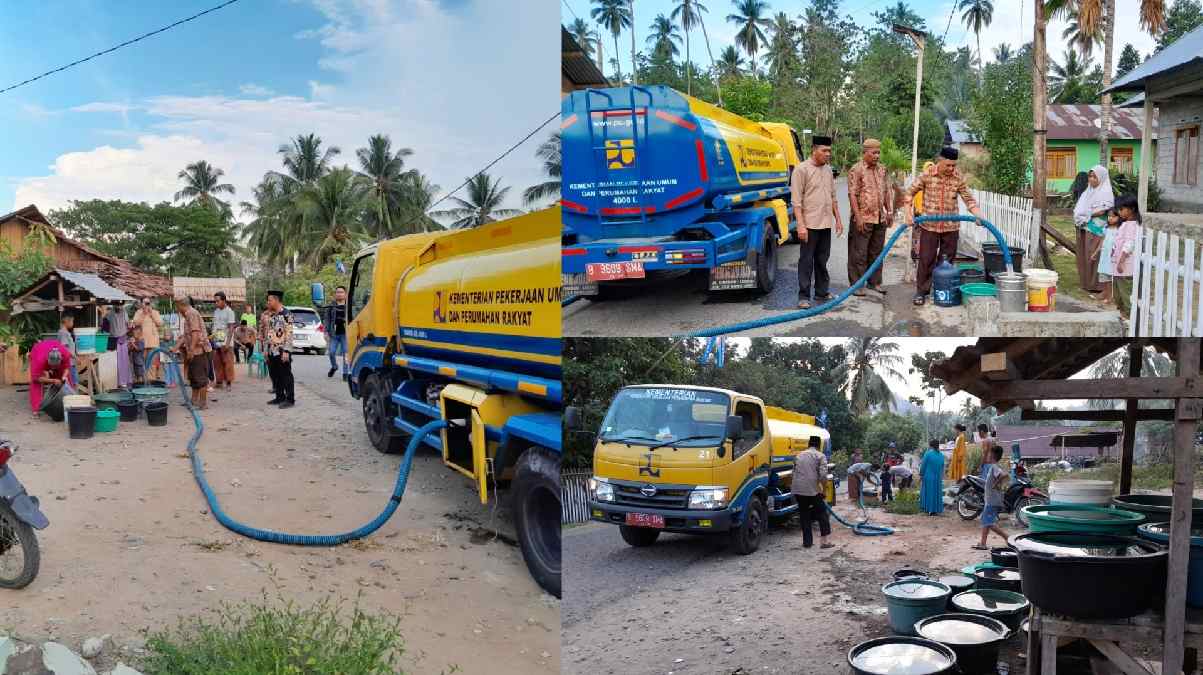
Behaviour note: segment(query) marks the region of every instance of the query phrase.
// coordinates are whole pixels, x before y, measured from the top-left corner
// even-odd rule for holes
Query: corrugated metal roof
[[[996,428],[999,445],[1003,447],[1005,455],[1009,456],[1013,442],[1018,441],[1020,445],[1021,456],[1027,458],[1060,456],[1062,451],[1062,439],[1066,456],[1098,456],[1098,448],[1110,448],[1116,445],[1121,434],[1119,430],[1051,425],[1031,426],[1009,426],[1003,425]]]
[[[579,44],[567,29],[562,26],[562,70],[564,77],[577,87],[590,87],[594,86],[603,87],[609,86],[609,82],[593,60],[587,57]]]
[[[1101,105],[1049,105],[1047,109],[1047,117],[1048,139],[1053,140],[1087,140],[1097,138],[1101,119]],[[1143,110],[1112,107],[1112,127],[1111,140],[1137,140],[1141,138],[1144,120]],[[1153,123],[1154,138],[1156,137],[1157,121],[1155,116]]]
[[[967,122],[959,119],[947,119],[948,132],[953,143],[981,143],[980,138],[969,130]]]
[[[1199,62],[1203,64],[1203,25],[1183,36],[1160,52],[1156,54],[1121,78],[1114,82],[1110,89],[1112,91],[1143,91],[1147,79]]]
[[[133,301],[134,299],[120,290],[109,285],[97,275],[59,269],[55,269],[56,273],[72,284],[83,289],[98,299],[113,301]]]

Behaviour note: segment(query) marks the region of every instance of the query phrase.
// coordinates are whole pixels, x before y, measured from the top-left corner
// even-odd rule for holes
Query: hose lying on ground
[[[854,524],[848,522],[843,519],[833,510],[831,506],[824,501],[824,505],[827,509],[831,516],[835,518],[841,524],[852,529],[855,534],[866,536],[880,536],[893,534],[894,530],[890,527],[870,525],[868,523],[869,518],[867,510],[863,503],[863,495],[858,497],[858,504],[861,510],[863,516],[862,520]]]
[[[205,476],[203,464],[196,447],[204,431],[203,421],[186,393],[186,382],[181,376],[178,363],[169,357],[166,362],[179,384],[184,404],[192,415],[195,430],[186,445],[195,479],[209,505],[210,510],[221,525],[241,535],[261,541],[293,545],[334,546],[368,536],[387,522],[399,506],[406,487],[416,449],[429,433],[448,426],[448,422],[440,419],[429,422],[414,433],[405,451],[390,500],[381,513],[368,523],[354,530],[338,534],[322,535],[291,534],[251,527],[235,520],[225,513]],[[146,372],[149,372],[154,356],[159,353],[168,354],[163,348],[156,348],[146,356]]]

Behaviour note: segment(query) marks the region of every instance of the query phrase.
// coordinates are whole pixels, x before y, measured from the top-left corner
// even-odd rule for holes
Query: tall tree
[[[293,190],[312,183],[330,170],[333,159],[342,152],[337,146],[331,146],[322,151],[322,139],[315,134],[311,133],[304,135],[298,135],[287,144],[282,144],[278,149],[285,169],[285,173],[271,172],[285,183],[286,190]]]
[[[701,15],[709,10],[697,0],[674,0],[671,15],[672,19],[679,21],[685,34],[686,68],[687,95],[692,95],[692,65],[690,47],[690,31],[696,26],[703,23]]]
[[[452,218],[449,228],[458,229],[477,227],[501,218],[505,218],[521,214],[520,210],[501,207],[510,188],[500,184],[500,179],[496,179],[483,172],[472,177],[467,184],[467,199],[456,197],[449,198],[457,207],[432,213],[435,218]]]
[[[993,53],[995,62],[1004,64],[1014,57],[1014,55],[1009,44],[1007,43],[1001,43],[994,48]]]
[[[733,45],[728,45],[721,53],[716,67],[719,73],[720,77],[732,77],[741,75],[744,61],[743,58]]]
[[[894,409],[894,396],[887,379],[904,380],[904,376],[900,368],[904,366],[904,360],[900,353],[900,344],[876,337],[850,338],[845,347],[848,357],[848,369],[849,379],[844,387],[854,414],[863,415],[872,406],[879,406],[885,409]]]
[[[329,171],[312,183],[306,186],[296,195],[297,207],[305,216],[304,220],[305,228],[302,234],[304,260],[315,267],[320,267],[337,251],[349,243],[362,232],[361,224],[365,210],[371,209],[370,184],[346,166]]]
[[[617,57],[619,53],[618,39],[623,30],[631,27],[632,15],[625,0],[591,0],[595,6],[590,13],[592,18],[604,28],[610,32],[614,40],[615,54],[615,66],[617,74],[617,80],[621,81],[622,77],[620,62]]]
[[[525,204],[529,206],[537,202],[553,197],[558,197],[561,192],[561,178],[562,174],[561,153],[561,133],[558,129],[536,148],[536,157],[542,161],[544,173],[548,176],[548,180],[527,188],[523,194]]]
[[[246,244],[260,260],[272,265],[285,265],[292,253],[285,231],[283,210],[285,206],[281,182],[266,176],[252,191],[252,201],[244,201],[239,204],[242,216],[251,220],[241,229]]]
[[[646,43],[652,47],[653,53],[670,62],[680,53],[679,45],[681,41],[681,37],[677,27],[667,16],[661,13],[655,17],[650,27]]]
[[[975,35],[978,49],[979,75],[980,80],[984,63],[981,46],[980,35],[981,31],[992,23],[993,7],[991,0],[958,0],[958,10],[962,11],[962,21]]]
[[[177,176],[185,182],[185,187],[174,195],[174,201],[188,200],[189,204],[197,204],[213,210],[224,216],[230,216],[230,205],[216,196],[219,192],[232,195],[236,192],[233,185],[219,182],[224,173],[222,169],[214,167],[203,159],[186,166]]]
[[[566,28],[580,46],[587,57],[593,59],[595,55],[595,49],[599,42],[599,37],[597,31],[590,26],[584,19],[578,17]]]
[[[1197,0],[1176,0],[1169,8],[1168,15],[1165,11],[1165,2],[1151,2],[1144,0],[1148,5],[1159,5],[1150,7],[1142,3],[1142,19],[1156,19],[1159,13],[1164,15],[1162,19],[1163,31],[1149,30],[1156,36],[1156,52],[1160,51],[1174,42],[1187,33],[1203,24],[1203,5]]]
[[[371,234],[378,238],[392,237],[400,233],[395,227],[394,220],[398,213],[405,195],[405,158],[414,154],[410,148],[398,148],[394,153],[389,136],[379,134],[370,137],[367,147],[360,148],[355,152],[360,166],[358,174],[371,185],[370,194],[373,204],[368,221]]]
[[[873,12],[874,18],[883,29],[888,31],[895,23],[926,32],[926,25],[924,19],[910,8],[906,2],[899,0],[895,5],[887,7],[879,12]],[[906,39],[903,35],[898,37]]]
[[[1116,66],[1115,77],[1122,77],[1130,72],[1142,63],[1141,56],[1134,46],[1130,44],[1125,44]]]
[[[736,25],[738,31],[735,37],[735,44],[750,56],[751,69],[755,72],[757,52],[768,43],[765,31],[772,23],[766,16],[769,8],[768,0],[731,0],[735,8],[735,12],[727,16],[727,21]]]
[[[797,28],[785,12],[779,12],[774,16],[770,25],[770,32],[771,36],[766,55],[770,78],[780,86],[789,86],[785,79],[799,75],[800,65],[798,57],[798,45]]]
[[[1077,50],[1066,48],[1063,63],[1052,62],[1049,80],[1049,92],[1057,104],[1073,104],[1088,103],[1094,100],[1097,95],[1097,87],[1092,86],[1092,70],[1095,66],[1088,56],[1079,58]]]
[[[634,0],[628,0],[627,5],[631,20],[631,49],[632,71],[632,83],[638,85],[638,64],[636,46],[635,23]]]
[[[1104,37],[1101,31],[1101,25],[1091,27],[1093,31],[1083,26],[1078,15],[1071,15],[1065,28],[1062,32],[1062,36],[1070,45],[1078,50],[1084,55],[1091,55],[1095,46],[1103,42]],[[1086,0],[1079,6],[1085,6],[1091,1],[1099,2],[1103,0]]]

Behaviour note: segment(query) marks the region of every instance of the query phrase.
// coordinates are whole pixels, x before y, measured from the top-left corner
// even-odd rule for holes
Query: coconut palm
[[[785,12],[779,12],[773,18],[770,30],[772,36],[767,50],[766,57],[770,74],[776,77],[791,70],[791,65],[797,61],[798,31],[796,27]]]
[[[632,15],[625,0],[591,0],[595,6],[590,13],[592,18],[604,28],[610,32],[614,40],[615,54],[616,79],[622,81],[621,68],[617,58],[618,53],[618,38],[623,30],[631,27]]]
[[[577,43],[588,58],[594,59],[594,48],[599,44],[599,39],[597,31],[590,26],[584,19],[578,17],[566,28],[573,37]]]
[[[681,53],[678,45],[681,41],[680,33],[677,27],[668,17],[661,13],[655,17],[650,28],[650,33],[646,40],[647,44],[651,45],[653,54],[666,58],[671,61]]]
[[[904,366],[904,357],[899,353],[900,344],[876,337],[851,338],[844,348],[848,353],[847,370],[848,374],[843,391],[849,397],[852,414],[862,415],[872,406],[880,406],[886,409],[892,409],[894,405],[894,396],[887,379],[906,380],[900,368]]]
[[[978,48],[979,76],[983,65],[983,61],[980,38],[981,31],[992,23],[993,5],[991,0],[959,0],[957,9],[962,11],[962,22],[975,33]]]
[[[408,171],[402,178],[404,196],[400,207],[398,221],[407,225],[407,231],[413,232],[437,229],[443,229],[442,225],[433,220],[428,213],[440,188],[418,171]]]
[[[1079,15],[1074,15],[1069,18],[1067,26],[1062,33],[1062,37],[1067,40],[1070,45],[1075,47],[1085,55],[1092,55],[1094,46],[1103,41],[1102,28],[1099,24],[1093,33],[1088,33],[1079,20]]]
[[[632,83],[638,85],[638,75],[637,58],[635,28],[634,30],[635,23],[634,0],[627,0],[628,12],[631,18],[631,32],[630,30],[631,44],[632,76]]]
[[[1048,83],[1053,102],[1060,104],[1071,104],[1087,102],[1094,97],[1090,92],[1090,72],[1094,65],[1088,56],[1079,58],[1077,51],[1071,48],[1065,48],[1063,64],[1052,61]]]
[[[228,202],[222,200],[215,195],[219,193],[227,193],[231,195],[235,193],[234,185],[219,182],[224,174],[222,169],[214,167],[205,160],[201,160],[188,165],[178,173],[178,178],[185,180],[185,187],[174,195],[174,201],[188,200],[189,204],[198,204],[214,210],[227,217],[231,214]]]
[[[1005,43],[1001,43],[993,49],[993,54],[996,62],[1002,64],[1008,62],[1014,55],[1009,44]]]
[[[455,208],[430,213],[434,218],[449,218],[453,219],[449,226],[452,230],[476,227],[495,220],[522,214],[520,209],[500,208],[510,188],[501,186],[500,179],[493,179],[489,174],[482,172],[472,177],[467,184],[467,199],[452,196],[449,200],[456,204]]]
[[[536,157],[543,162],[543,169],[549,180],[527,188],[523,193],[524,203],[528,205],[561,195],[560,194],[562,169],[561,162],[561,133],[558,129],[536,148]]]
[[[251,220],[241,229],[245,244],[260,259],[270,264],[284,264],[290,259],[292,252],[288,244],[283,225],[282,211],[285,206],[280,182],[266,176],[252,191],[253,201],[244,201],[240,203],[240,210],[243,217]]]
[[[687,94],[692,95],[692,66],[690,48],[690,32],[696,25],[703,25],[701,14],[708,11],[706,7],[696,0],[674,0],[674,6],[670,16],[681,23],[685,36]]]
[[[358,175],[371,184],[370,193],[373,204],[368,221],[371,233],[378,238],[386,238],[399,234],[394,228],[394,219],[403,198],[404,186],[402,180],[405,174],[405,158],[414,154],[410,148],[398,148],[394,153],[389,137],[384,135],[375,135],[370,137],[367,147],[359,148],[356,152],[360,167]]]
[[[330,170],[332,159],[341,153],[339,147],[331,146],[323,151],[321,138],[312,133],[305,135],[299,135],[292,139],[290,144],[282,144],[277,151],[283,156],[282,160],[286,173],[272,172],[276,177],[284,182],[286,191],[296,189],[312,183]]]
[[[304,216],[301,240],[305,244],[300,253],[307,263],[320,268],[338,250],[348,243],[358,239],[362,232],[360,225],[365,211],[371,208],[370,184],[349,168],[344,166],[327,172],[296,194],[296,207]]]
[[[1124,348],[1112,352],[1095,363],[1090,369],[1090,377],[1096,379],[1105,379],[1127,377],[1129,370],[1129,351]],[[1173,361],[1166,355],[1158,352],[1152,347],[1144,347],[1142,351],[1141,377],[1171,377],[1175,375],[1175,367]],[[1090,399],[1090,406],[1095,409],[1113,409],[1119,407],[1121,401],[1106,399]],[[1168,403],[1164,401],[1141,401],[1142,407],[1165,407]]]
[[[734,46],[728,45],[721,53],[716,67],[721,77],[732,76],[738,76],[742,71],[744,60]]]
[[[752,69],[755,70],[756,57],[761,48],[768,45],[765,29],[771,25],[771,21],[765,16],[770,8],[767,0],[732,0],[736,11],[726,17],[728,22],[735,24],[738,29],[735,38],[735,44],[749,55]]]

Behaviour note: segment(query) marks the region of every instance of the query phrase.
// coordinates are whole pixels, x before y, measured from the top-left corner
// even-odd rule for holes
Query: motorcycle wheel
[[[1013,514],[1016,522],[1026,529],[1030,527],[1029,523],[1022,510],[1025,506],[1047,504],[1049,500],[1039,497],[1023,497],[1016,501]]]
[[[0,501],[0,588],[19,589],[28,586],[37,575],[40,564],[40,551],[34,531],[30,526],[19,519],[8,504]]]
[[[983,509],[983,505],[982,498],[971,491],[961,492],[956,501],[956,507],[958,514],[963,520],[970,521],[975,519],[979,516]]]

